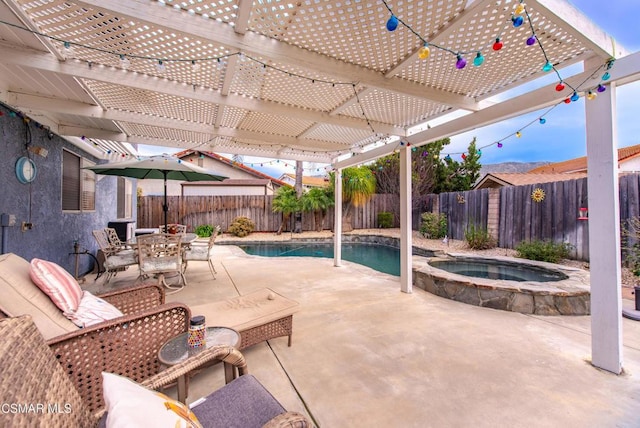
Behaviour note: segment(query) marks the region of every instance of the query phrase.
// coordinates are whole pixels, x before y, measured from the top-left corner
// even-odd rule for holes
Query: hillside
[[[503,163],[482,165],[480,172],[480,178],[484,177],[488,173],[524,173],[530,170],[540,166],[549,164],[551,162],[505,162]]]

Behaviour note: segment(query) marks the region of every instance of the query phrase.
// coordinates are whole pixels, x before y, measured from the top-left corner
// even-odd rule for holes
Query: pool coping
[[[442,255],[424,259],[424,261],[414,261],[414,276],[413,281],[415,286],[438,296],[473,305],[528,314],[545,315],[590,315],[590,277],[589,272],[576,268],[544,262],[501,256],[485,256],[463,253],[446,252]],[[523,264],[557,271],[567,275],[567,279],[551,282],[497,280],[464,276],[433,267],[428,262],[435,260],[450,260],[453,259],[496,260],[512,263]]]

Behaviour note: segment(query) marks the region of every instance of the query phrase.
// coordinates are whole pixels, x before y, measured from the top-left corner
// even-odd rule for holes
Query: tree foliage
[[[366,166],[359,166],[357,167],[349,167],[342,170],[342,196],[345,207],[343,211],[343,230],[348,231],[352,230],[351,218],[353,209],[366,203],[376,191],[376,178],[370,168]],[[335,193],[335,176],[331,172],[331,184],[330,191]]]
[[[476,147],[476,139],[474,138],[469,145],[466,153],[461,156],[463,162],[458,162],[448,155],[443,160],[438,163],[436,170],[436,183],[433,193],[438,193],[470,190],[479,177],[481,166],[479,161],[481,154]]]
[[[276,234],[281,234],[284,228],[288,222],[292,213],[300,210],[300,203],[296,194],[296,190],[292,187],[286,186],[282,186],[277,190],[273,199],[272,208],[273,211],[282,213],[282,222]]]
[[[450,142],[450,138],[446,138],[412,149],[412,193],[414,198],[418,199],[422,196],[434,193],[469,190],[479,177],[480,165],[479,160],[480,156],[475,145],[475,139],[471,142],[462,162],[455,161],[451,156],[441,157],[441,152]],[[376,193],[399,194],[399,154],[395,153],[375,161],[370,167],[376,177],[377,182]]]
[[[317,231],[321,231],[323,226],[325,216],[326,216],[328,209],[334,205],[334,200],[332,191],[328,188],[312,188],[303,194],[300,200],[302,211],[309,212],[313,212],[315,224]]]

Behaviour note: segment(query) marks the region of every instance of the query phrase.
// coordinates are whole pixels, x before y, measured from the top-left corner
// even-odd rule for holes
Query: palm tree
[[[294,187],[284,186],[278,189],[273,200],[272,209],[275,212],[282,212],[282,222],[277,232],[278,235],[281,234],[286,224],[291,219],[291,214],[299,210],[300,203],[296,195]]]
[[[301,202],[301,207],[304,212],[313,212],[316,231],[320,232],[323,229],[324,219],[329,208],[334,205],[333,195],[329,188],[311,188],[310,190],[302,195]]]
[[[375,193],[376,183],[375,177],[369,167],[364,166],[345,168],[342,172],[342,191],[343,201],[346,205],[343,211],[343,231],[348,232],[353,230],[352,221],[353,207],[357,207],[366,203],[371,197]],[[333,176],[331,182],[335,183]]]

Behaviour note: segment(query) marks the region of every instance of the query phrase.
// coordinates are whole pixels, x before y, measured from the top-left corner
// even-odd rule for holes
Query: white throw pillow
[[[85,290],[79,305],[75,313],[69,315],[68,318],[75,324],[80,327],[85,327],[115,318],[123,316],[123,313],[116,307],[104,300],[91,294],[91,293]]]
[[[107,417],[106,424],[107,428],[134,428],[138,427],[145,428],[149,427],[160,428],[176,428],[180,427],[187,428],[202,428],[196,417],[186,405],[170,398],[163,394],[146,388],[125,377],[109,373],[102,372],[103,384],[103,394],[107,409]]]

